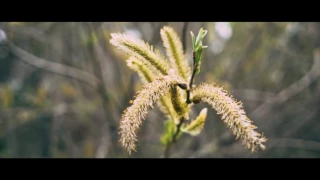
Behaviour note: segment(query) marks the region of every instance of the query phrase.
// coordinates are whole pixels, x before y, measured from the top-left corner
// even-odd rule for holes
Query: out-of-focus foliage
[[[172,139],[176,131],[176,126],[173,120],[169,119],[170,120],[166,120],[165,122],[163,134],[161,138],[161,142],[165,145],[167,145],[172,142]],[[176,139],[179,139],[181,137],[182,133],[183,132],[180,132],[177,137]]]
[[[94,87],[86,83],[50,72],[45,69],[38,69],[20,60],[4,42],[0,41],[0,157],[111,157],[115,158],[134,157],[160,157],[163,151],[161,139],[164,129],[164,118],[157,109],[151,111],[139,132],[139,140],[137,152],[129,156],[119,146],[118,127],[122,112],[128,105],[135,92],[141,89],[141,82],[138,76],[126,66],[125,61],[121,61],[126,55],[118,51],[109,44],[110,32],[125,32],[143,39],[164,52],[159,31],[165,25],[172,26],[181,36],[183,23],[157,22],[106,22],[102,23],[58,22],[35,22],[13,23],[0,23],[0,29],[4,31],[8,41],[35,56],[45,60],[76,68],[92,74],[102,80],[102,86]],[[236,98],[242,101],[248,116],[268,138],[267,149],[260,153],[251,154],[236,141],[218,115],[208,110],[206,124],[200,135],[189,139],[187,134],[182,135],[173,148],[171,157],[320,157],[320,110],[320,100],[319,63],[320,31],[320,23],[299,22],[248,22],[217,23],[211,22],[190,22],[187,31],[197,32],[202,27],[208,30],[204,43],[208,47],[202,54],[201,72],[195,77],[195,83],[202,81],[213,81],[227,89]],[[187,32],[187,54],[190,64],[192,63],[192,41]],[[194,108],[191,119],[195,118],[206,105],[200,105]]]

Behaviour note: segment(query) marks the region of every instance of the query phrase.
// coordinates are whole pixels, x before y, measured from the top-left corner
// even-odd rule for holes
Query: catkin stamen
[[[170,92],[171,86],[179,84],[187,84],[184,80],[178,77],[172,76],[164,76],[157,79],[152,82],[145,85],[143,89],[137,95],[131,106],[126,109],[122,115],[122,119],[120,123],[120,131],[119,129],[120,137],[120,141],[122,145],[130,154],[132,150],[135,150],[135,143],[137,140],[137,132],[139,128],[142,123],[142,119],[146,117],[149,107],[153,108],[153,104],[163,96]]]
[[[262,135],[254,130],[257,126],[251,125],[252,121],[247,117],[245,112],[243,109],[242,104],[233,99],[228,93],[221,88],[217,87],[213,84],[202,83],[201,85],[196,88],[192,91],[193,100],[208,103],[212,108],[216,110],[217,114],[221,115],[222,119],[225,123],[231,130],[236,137],[236,138],[241,140],[242,144],[244,145],[253,152],[257,151],[260,146],[261,149],[265,149],[265,145],[263,144],[267,139]]]
[[[154,51],[152,47],[148,44],[143,41],[124,34],[116,33],[112,33],[111,36],[110,43],[117,47],[119,49],[127,53],[128,55],[133,56],[142,61],[145,61],[145,63],[150,63],[150,66],[152,66],[156,69],[162,73],[162,75],[167,75],[169,69],[167,61],[158,51]]]
[[[166,53],[169,59],[171,66],[178,72],[180,76],[186,80],[187,80],[188,77],[190,72],[190,68],[183,51],[182,43],[178,35],[174,30],[173,28],[166,26],[161,29],[161,30],[160,34],[163,41],[163,44],[166,49]]]
[[[152,71],[152,67],[148,67],[148,65],[143,63],[135,58],[136,57],[130,57],[127,61],[127,65],[132,69],[137,72],[139,76],[145,84],[146,83],[150,83],[159,75]],[[170,94],[167,95],[162,97],[161,97],[159,101],[159,107],[162,112],[168,116],[173,119],[178,119],[178,116],[174,109],[172,104],[170,100]]]

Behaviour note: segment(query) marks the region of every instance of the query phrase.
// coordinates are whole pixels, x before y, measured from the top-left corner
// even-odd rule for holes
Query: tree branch
[[[254,111],[250,113],[250,116],[254,117],[255,119],[259,119],[270,112],[271,109],[274,105],[283,103],[289,99],[291,97],[297,94],[307,87],[315,80],[316,80],[320,73],[319,68],[320,70],[320,48],[314,50],[314,58],[313,56],[314,63],[310,71],[307,73],[299,80],[280,92],[275,96],[266,102],[257,107]]]
[[[47,71],[67,77],[83,82],[90,85],[91,86],[96,87],[100,82],[100,80],[98,79],[93,75],[85,71],[69,66],[49,61],[35,56],[23,50],[17,46],[10,42],[8,42],[8,45],[11,51],[15,57],[20,60],[27,64],[28,64],[37,68],[43,69]]]
[[[320,151],[320,142],[308,140],[299,139],[287,138],[271,138],[273,139],[269,139],[269,145],[268,143],[269,148],[277,147],[292,148],[296,148],[310,150]]]
[[[274,98],[275,94],[271,92],[261,91],[253,89],[232,89],[231,92],[234,96],[239,98],[240,99],[251,101],[260,101],[264,102],[268,100],[269,99]]]
[[[193,52],[193,64],[194,62],[193,67],[193,69],[192,76],[191,76],[188,89],[187,90],[186,89],[187,93],[186,103],[189,104],[191,103],[190,96],[190,92],[192,89],[194,77],[197,69],[198,64],[195,64],[195,52]]]
[[[185,54],[187,49],[186,40],[186,35],[188,24],[188,22],[184,22],[183,24],[182,33],[182,39],[183,51]]]
[[[99,46],[99,42],[95,43],[93,43],[89,45],[89,52],[92,58],[92,60],[94,75],[98,78],[101,83],[97,86],[97,91],[101,97],[102,101],[103,112],[105,117],[105,121],[102,126],[104,130],[102,131],[107,131],[102,139],[104,143],[101,143],[101,144],[97,151],[95,156],[98,157],[103,158],[107,155],[111,142],[110,134],[111,130],[110,129],[110,125],[108,121],[108,104],[110,100],[104,79],[104,77],[102,71],[102,67],[101,62],[98,57],[96,51],[96,50]],[[90,30],[92,33],[96,33],[99,26],[96,27],[91,23],[88,24]]]

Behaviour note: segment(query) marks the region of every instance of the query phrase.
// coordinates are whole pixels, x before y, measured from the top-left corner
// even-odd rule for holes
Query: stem
[[[194,79],[194,78],[198,64],[195,64],[195,52],[193,52],[193,64],[194,62],[193,66],[193,70],[191,78],[189,84],[189,88],[187,90],[187,98],[186,103],[190,104],[191,103],[190,96],[190,91],[191,91]]]
[[[184,22],[182,30],[182,38],[183,52],[185,53],[187,48],[186,41],[186,35],[188,24],[188,22]]]
[[[175,133],[172,138],[172,141],[166,145],[164,152],[164,158],[168,158],[169,156],[170,150],[172,146],[176,141],[176,139],[178,135],[180,132],[180,128],[183,123],[185,119],[183,118],[179,121],[181,122],[177,125],[177,129]]]

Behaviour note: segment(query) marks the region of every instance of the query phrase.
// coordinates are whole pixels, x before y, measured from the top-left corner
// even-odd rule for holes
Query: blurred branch
[[[218,157],[220,156],[216,153],[218,145],[217,147],[217,141],[218,140],[214,139],[212,140],[211,141],[207,143],[197,151],[193,151],[188,153],[187,156],[190,157],[195,158],[208,157],[212,156],[211,157],[215,156],[213,157]]]
[[[267,150],[271,150],[273,148],[279,148],[277,147],[284,148],[297,148],[301,149],[308,150],[320,151],[320,142],[307,140],[290,138],[269,138],[266,145],[267,146]],[[241,157],[245,157],[256,158],[260,157],[269,152],[270,151],[263,151],[259,153],[255,153],[253,154],[249,152],[245,149],[241,147],[240,143],[235,143],[231,145],[224,147],[220,147],[219,150],[220,157],[237,157],[235,158]],[[210,152],[205,154],[196,155],[196,157],[211,156],[212,152],[211,154]]]
[[[109,133],[103,133],[105,134],[101,139],[100,145],[99,145],[95,154],[95,158],[105,158],[108,153],[109,141],[110,143],[109,138]]]
[[[252,35],[248,41],[246,47],[245,46],[245,51],[241,56],[236,59],[235,63],[234,68],[230,73],[228,77],[228,79],[230,79],[234,78],[241,68],[243,68],[243,65],[252,52],[253,52],[259,47],[258,44],[259,44],[261,40],[260,39],[262,33],[261,30],[257,29]]]
[[[106,122],[102,124],[103,129],[107,131],[103,137],[99,147],[94,157],[98,157],[103,158],[107,155],[109,146],[111,141],[110,134],[110,127],[108,121],[108,104],[110,100],[106,86],[101,68],[103,67],[97,55],[96,51],[99,46],[99,42],[97,42],[89,45],[89,52],[92,58],[93,70],[96,77],[98,77],[98,78],[101,83],[97,86],[97,90],[102,99],[103,112],[105,117]],[[95,26],[91,23],[89,24],[88,24],[91,31],[95,34],[99,26]]]
[[[315,117],[319,111],[320,107],[315,105],[313,111],[306,113],[304,114],[308,114],[304,116],[303,120],[300,121],[296,123],[294,123],[294,127],[292,127],[285,131],[284,135],[285,137],[289,137],[293,135],[297,135],[300,131],[300,134],[303,130],[304,134],[306,132],[308,128],[306,126],[311,125],[311,128],[312,127],[316,126],[317,123],[313,121],[317,121],[317,117],[316,119]],[[310,124],[314,123],[314,125],[312,125]]]
[[[9,134],[22,128],[29,124],[33,124],[36,122],[34,122],[37,117],[40,117],[45,115],[49,115],[52,113],[52,109],[33,108],[9,108],[11,109],[0,110],[1,114],[0,118],[7,119],[13,119],[13,121],[10,121],[10,125],[9,127],[8,125],[6,130],[2,132],[0,132],[0,139],[2,139]]]
[[[187,32],[186,34],[188,26],[188,22],[184,22],[183,24],[182,33],[182,38],[183,52],[186,53],[187,48],[186,41],[187,43],[186,38]]]
[[[268,147],[271,148],[277,147],[292,148],[296,148],[309,150],[313,150],[320,151],[320,142],[313,141],[300,139],[284,138],[272,138],[274,139],[269,139]]]
[[[156,44],[159,43],[160,39],[161,39],[159,35],[158,36],[158,32],[160,32],[160,29],[164,26],[168,24],[168,22],[159,22],[155,24],[154,25],[154,32],[155,32],[157,33],[153,33],[150,43]]]
[[[278,93],[277,95],[266,102],[257,107],[253,112],[251,112],[250,116],[256,118],[254,119],[259,119],[270,112],[272,107],[277,104],[279,104],[283,103],[289,99],[291,97],[297,94],[307,87],[315,80],[316,80],[320,73],[319,68],[320,70],[320,48],[314,50],[314,58],[313,56],[314,63],[310,71],[304,75],[301,79],[291,85],[287,88]]]
[[[259,91],[254,89],[233,89],[231,91],[233,95],[239,97],[241,99],[255,101],[266,101],[271,98],[274,98],[275,94],[270,92]]]
[[[93,75],[85,71],[76,68],[61,64],[53,62],[40,58],[37,57],[23,50],[17,46],[10,42],[8,42],[8,45],[12,52],[14,56],[15,56],[20,60],[24,62],[37,68],[43,69],[53,73],[57,74],[77,80],[78,80],[85,83],[90,85],[91,86],[96,87],[100,80],[98,79]]]
[[[25,26],[22,28],[18,26],[18,27],[11,25],[13,24],[8,23],[8,27],[4,29],[8,32],[9,36],[9,39],[11,39],[15,36],[29,37],[33,39],[42,43],[43,43],[46,41],[45,30],[38,27],[35,27]]]
[[[320,65],[320,53],[319,49],[315,49],[313,56],[313,64],[309,71],[305,75],[289,86],[281,91],[264,103],[263,103],[250,113],[251,118],[259,121],[264,124],[261,127],[265,133],[270,135],[281,132],[283,135],[281,136],[298,136],[303,134],[312,129],[310,127],[314,128],[316,124],[316,120],[315,116],[319,110],[312,111],[308,111],[302,114],[308,114],[300,117],[304,117],[299,121],[297,120],[291,123],[293,127],[288,128],[288,124],[283,123],[287,118],[270,119],[269,121],[262,122],[262,117],[266,118],[272,111],[275,106],[284,103],[288,100],[294,96],[296,96],[300,93],[312,83],[319,78],[320,72],[319,73]],[[248,156],[253,157],[264,156],[260,154],[254,155],[250,154],[242,150],[239,145],[235,143],[231,146],[225,147],[218,151],[225,156],[236,156],[240,157]],[[301,53],[296,55],[293,50],[285,54],[293,58],[302,57]],[[269,148],[274,146],[273,144],[273,140],[269,138],[267,145],[267,151],[262,152],[263,154],[268,152]],[[279,112],[277,112],[277,116],[284,116]],[[304,106],[302,101],[300,105]],[[290,143],[294,143],[294,141],[290,141]],[[287,146],[292,147],[291,144]],[[314,99],[318,99],[316,96]],[[276,142],[281,143],[282,141]],[[292,110],[292,107],[289,109]],[[311,105],[309,109],[312,107]]]

